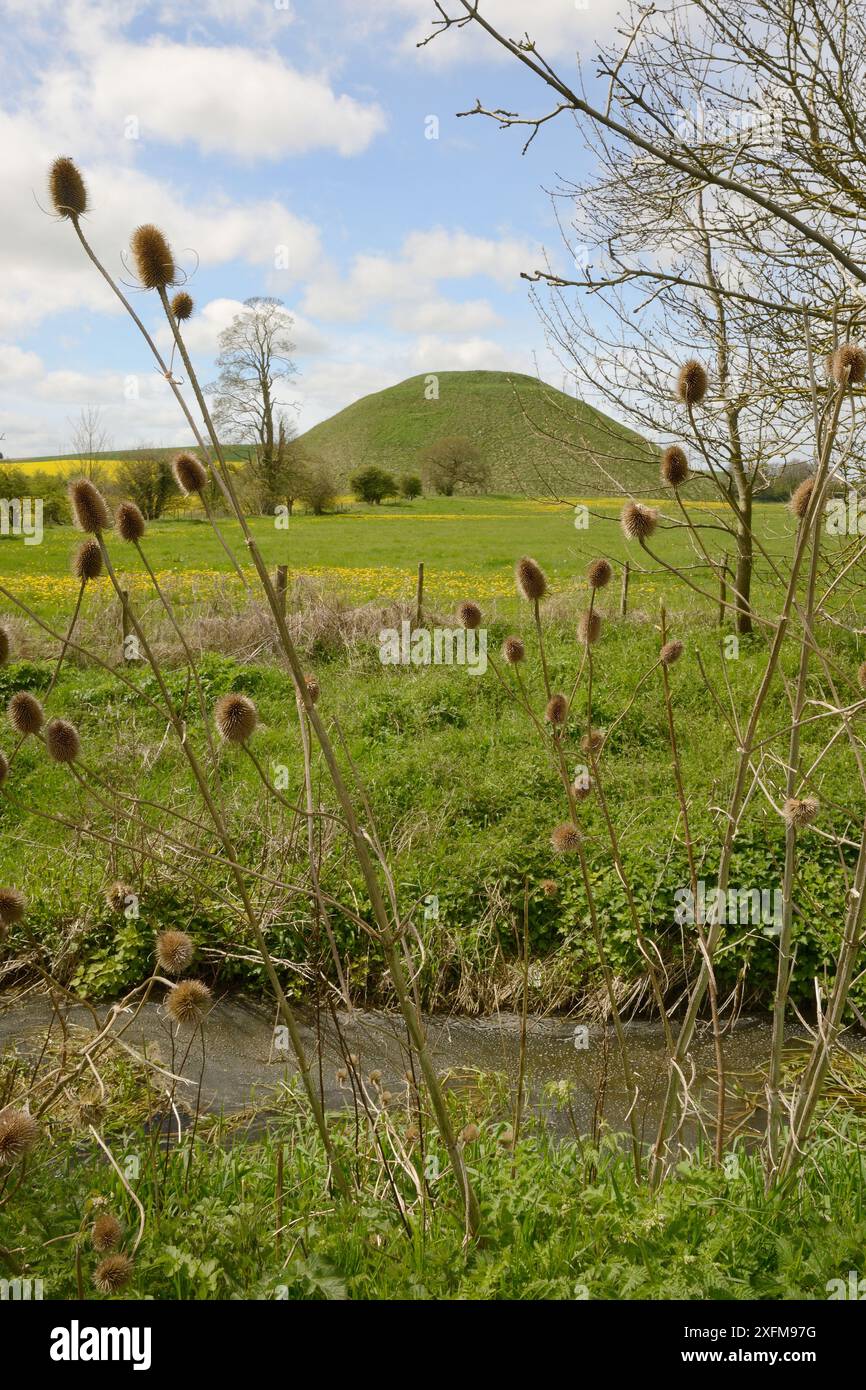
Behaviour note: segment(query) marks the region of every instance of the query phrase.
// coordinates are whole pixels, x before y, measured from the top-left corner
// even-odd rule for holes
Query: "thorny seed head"
[[[65,764],[75,762],[80,755],[81,747],[80,737],[76,728],[70,721],[60,718],[53,718],[47,725],[45,729],[45,739],[47,750],[53,761]]]
[[[173,472],[178,486],[185,495],[200,494],[206,486],[207,480],[207,471],[203,464],[194,456],[187,452],[182,452],[175,457],[172,464]]]
[[[317,677],[313,674],[307,674],[304,678],[308,694],[313,704],[317,703],[320,696],[320,685]]]
[[[584,753],[597,755],[603,747],[606,736],[605,731],[600,729],[593,729],[591,732],[583,736],[581,740],[580,747]]]
[[[591,645],[598,641],[601,633],[602,623],[602,616],[596,611],[585,611],[579,618],[577,631],[579,640],[585,645]]]
[[[819,801],[811,796],[803,799],[791,798],[784,803],[782,812],[785,823],[796,829],[807,827],[816,820],[819,810]]]
[[[576,801],[581,801],[586,799],[592,794],[592,780],[588,777],[583,776],[572,782],[572,793]]]
[[[465,1125],[461,1131],[459,1136],[464,1145],[474,1143],[478,1140],[480,1133],[478,1126],[475,1123],[471,1122]]]
[[[676,393],[679,400],[688,405],[699,405],[705,397],[708,387],[708,379],[706,370],[700,362],[695,359],[691,359],[680,367],[677,378]]]
[[[118,881],[109,886],[105,893],[105,902],[111,912],[124,912],[130,900],[136,898],[135,890],[127,884],[120,881]]]
[[[97,1289],[101,1292],[109,1295],[117,1292],[128,1284],[132,1276],[133,1270],[133,1262],[129,1256],[121,1252],[117,1252],[105,1256],[96,1269],[93,1276],[93,1281]]]
[[[26,899],[20,891],[13,887],[0,888],[0,924],[6,926],[15,924],[23,919],[26,909]]]
[[[866,350],[857,343],[848,342],[839,346],[830,356],[828,364],[830,376],[837,386],[852,384],[862,384],[866,376]]]
[[[669,667],[679,660],[683,653],[684,646],[681,640],[671,640],[663,645],[660,652],[660,661],[665,667]]]
[[[13,696],[9,703],[7,712],[9,720],[16,732],[23,736],[35,735],[41,730],[45,721],[44,712],[40,701],[27,691],[20,691]]]
[[[123,540],[130,543],[138,543],[144,535],[146,528],[145,518],[137,505],[131,501],[124,501],[119,504],[116,513],[116,525],[118,533]]]
[[[623,533],[630,540],[643,541],[649,538],[655,530],[658,523],[658,511],[642,504],[634,502],[628,502],[623,507],[620,520]]]
[[[249,739],[257,727],[258,717],[255,703],[248,697],[235,691],[219,697],[214,710],[214,717],[219,733],[229,743],[244,743]]]
[[[103,566],[102,553],[98,542],[94,540],[84,540],[74,552],[72,563],[73,572],[81,583],[94,580],[100,577]]]
[[[160,289],[173,284],[177,278],[177,272],[170,247],[162,231],[152,224],[143,224],[133,232],[130,244],[138,278],[145,289]]]
[[[68,493],[74,521],[78,529],[84,532],[94,534],[109,528],[111,524],[110,512],[106,502],[100,491],[89,479],[81,478],[70,483]]]
[[[511,665],[516,665],[523,661],[525,657],[525,649],[523,641],[518,636],[510,636],[505,639],[502,648],[502,655],[504,660]]]
[[[460,604],[458,610],[458,616],[463,627],[470,630],[474,630],[479,627],[482,619],[482,613],[480,608],[475,602],[467,600]]]
[[[180,291],[173,296],[170,306],[173,315],[178,322],[182,322],[187,320],[192,316],[194,305],[192,297],[185,291]]]
[[[545,719],[555,726],[565,725],[568,715],[568,701],[565,695],[561,693],[555,693],[550,698],[545,709]]]
[[[0,1111],[0,1168],[10,1167],[31,1152],[39,1139],[39,1129],[37,1123],[28,1112],[9,1106]]]
[[[65,155],[54,159],[49,172],[49,192],[55,210],[61,217],[74,219],[85,214],[87,210],[87,192],[83,179],[73,160]]]
[[[122,1225],[112,1213],[104,1212],[97,1216],[91,1231],[91,1241],[94,1249],[99,1253],[105,1253],[116,1249],[122,1237]]]
[[[577,853],[581,844],[581,834],[572,823],[564,823],[555,827],[551,834],[551,844],[555,852],[559,854]]]
[[[544,597],[547,587],[545,575],[535,560],[527,556],[519,560],[516,567],[516,581],[519,593],[528,601],[537,601]]]
[[[545,897],[552,897],[556,896],[559,890],[559,886],[555,879],[546,878],[540,881],[540,887],[542,892]]]
[[[5,665],[9,659],[11,647],[11,642],[8,630],[5,626],[0,625],[0,666]]]
[[[665,449],[662,455],[660,472],[663,481],[676,488],[686,481],[689,476],[689,468],[687,456],[682,448],[677,445],[671,445]]]
[[[587,577],[590,587],[594,589],[600,589],[604,587],[610,582],[613,573],[612,566],[605,558],[597,558],[590,563],[587,570]]]
[[[195,949],[193,940],[187,933],[177,930],[166,930],[157,935],[156,952],[157,962],[161,970],[170,975],[180,975],[187,969],[193,958]]]
[[[801,519],[805,516],[809,509],[816,478],[812,475],[804,479],[793,492],[788,504],[794,515]]]
[[[195,979],[181,981],[170,990],[166,1006],[171,1017],[178,1023],[184,1025],[196,1025],[205,1018],[212,1004],[211,990],[202,982]]]

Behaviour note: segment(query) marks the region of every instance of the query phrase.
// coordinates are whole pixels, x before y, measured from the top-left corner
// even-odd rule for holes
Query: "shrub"
[[[420,478],[416,475],[409,474],[401,477],[399,487],[401,496],[408,500],[416,498],[422,494],[422,483]]]
[[[359,501],[379,505],[385,498],[397,496],[398,486],[394,476],[382,469],[372,465],[353,473],[349,481],[353,494]]]

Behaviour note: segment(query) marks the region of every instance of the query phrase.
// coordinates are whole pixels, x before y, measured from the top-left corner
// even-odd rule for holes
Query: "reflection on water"
[[[160,1062],[185,1078],[176,1088],[176,1102],[193,1108],[201,1081],[201,1105],[208,1110],[238,1111],[254,1103],[265,1107],[274,1088],[297,1073],[287,1039],[273,1011],[245,999],[227,998],[216,1004],[206,1023],[206,1044],[203,1068],[200,1040],[171,1024],[158,1003],[148,1003],[122,1035],[136,1049],[146,1042],[157,1045]],[[604,1118],[616,1131],[626,1128],[627,1104],[613,1030],[566,1019],[529,1019],[527,1027],[526,1090],[529,1105],[561,1133],[591,1131],[599,1097]],[[337,1027],[364,1078],[376,1072],[396,1105],[406,1093],[405,1075],[410,1065],[405,1029],[397,1015],[358,1011],[337,1014],[337,1024],[325,1013],[318,1022],[308,1014],[301,1034],[318,1083],[319,1074],[328,1109],[352,1103],[352,1091],[340,1074],[345,1068]],[[500,1014],[481,1019],[435,1016],[426,1018],[428,1038],[437,1066],[453,1085],[472,1090],[478,1072],[498,1073],[510,1088],[516,1084],[519,1058],[520,1020],[515,1014]],[[751,1109],[746,1097],[759,1091],[770,1043],[770,1021],[743,1017],[726,1034],[724,1044],[728,1119],[735,1125]],[[626,1025],[632,1066],[640,1087],[639,1118],[648,1138],[652,1135],[667,1078],[663,1030],[655,1023],[639,1022]],[[62,1032],[47,999],[32,994],[17,1000],[0,1001],[0,1051],[14,1050],[31,1059],[38,1055],[48,1027],[56,1044]],[[700,1030],[692,1052],[693,1092],[712,1112],[716,1093],[714,1049],[708,1025]],[[67,1013],[68,1025],[92,1030],[92,1015],[77,1006]],[[866,1052],[866,1039],[860,1034],[846,1037],[846,1046],[853,1052]],[[790,1030],[790,1044],[807,1039],[804,1030]]]

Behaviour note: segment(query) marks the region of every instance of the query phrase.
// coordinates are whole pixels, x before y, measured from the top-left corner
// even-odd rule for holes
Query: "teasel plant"
[[[52,166],[48,183],[55,212],[59,219],[70,222],[83,250],[123,306],[145,340],[196,441],[199,467],[204,466],[219,488],[230,514],[238,522],[244,545],[273,616],[281,648],[289,666],[299,704],[322,753],[362,875],[390,980],[424,1079],[436,1123],[450,1162],[464,1210],[467,1239],[479,1233],[480,1213],[426,1038],[406,959],[406,921],[396,909],[393,882],[375,847],[378,840],[373,826],[363,824],[324,721],[310,689],[271,578],[242,507],[204,395],[185,344],[182,327],[192,309],[185,291],[169,296],[181,278],[169,244],[161,230],[148,223],[136,229],[131,239],[132,267],[142,289],[156,294],[161,303],[199,418],[144,323],[91,246],[81,224],[88,211],[87,189],[74,161],[62,156]],[[152,669],[169,722],[181,746],[232,871],[249,929],[255,940],[292,1043],[305,1091],[339,1191],[349,1197],[351,1185],[335,1155],[321,1101],[311,1077],[295,1017],[272,961],[225,818],[170,695],[167,684],[134,607],[126,606],[141,652]],[[94,514],[89,520],[100,523],[87,528],[98,543],[105,570],[119,597],[121,590],[104,535],[108,520]],[[239,576],[247,583],[243,570],[209,512],[208,517]],[[204,500],[204,488],[195,488],[200,497]]]

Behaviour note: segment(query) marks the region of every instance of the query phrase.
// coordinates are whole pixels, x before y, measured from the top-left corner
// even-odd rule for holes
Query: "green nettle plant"
[[[363,877],[372,923],[358,913],[356,923],[379,943],[406,1027],[413,1075],[416,1058],[440,1136],[455,1176],[469,1238],[479,1233],[480,1214],[447,1103],[429,1051],[412,981],[414,968],[407,940],[412,918],[403,915],[363,789],[353,789],[342,768],[318,704],[318,685],[306,677],[287,625],[285,613],[238,498],[235,486],[181,330],[195,308],[186,290],[170,293],[181,278],[168,242],[159,228],[148,224],[136,228],[130,242],[132,265],[140,286],[159,297],[193,399],[190,403],[137,313],[90,246],[81,224],[88,207],[86,186],[73,160],[57,158],[49,174],[50,197],[58,217],[71,225],[86,254],[119,299],[147,343],[196,440],[197,452],[181,454],[174,462],[174,476],[183,494],[196,494],[240,578],[248,579],[217,524],[207,500],[207,485],[213,480],[241,531],[248,556],[269,607],[296,692],[306,769],[304,811],[284,797],[263,773],[251,745],[258,720],[254,702],[229,691],[209,714],[195,660],[170,602],[146,556],[146,521],[134,502],[122,502],[114,518],[98,488],[85,478],[69,485],[75,525],[88,536],[75,562],[82,588],[68,631],[62,637],[56,680],[64,652],[74,649],[110,671],[111,667],[73,640],[86,582],[104,571],[121,601],[131,637],[152,672],[156,695],[145,694],[122,670],[114,674],[167,720],[212,827],[212,843],[204,846],[189,834],[193,822],[168,807],[158,807],[169,827],[161,836],[166,853],[183,855],[193,871],[196,859],[215,858],[227,869],[236,892],[231,907],[256,945],[294,1052],[304,1091],[329,1163],[334,1188],[344,1197],[352,1197],[353,1181],[345,1161],[335,1150],[320,1091],[312,1074],[298,1024],[267,943],[256,891],[274,887],[305,892],[311,901],[314,930],[324,929],[336,954],[318,874],[313,826],[320,813],[312,805],[309,734],[318,742],[340,808],[330,819],[347,834]],[[301,890],[245,862],[233,836],[220,777],[221,747],[237,747],[255,763],[268,794],[309,827],[311,885]],[[123,562],[107,539],[113,528],[121,543],[135,547],[156,596],[182,644],[194,694],[195,712],[175,697],[137,609],[126,594],[117,567]],[[47,724],[41,703],[23,691],[14,697],[9,716],[20,737],[42,738],[49,756],[62,763],[92,801],[117,814],[117,804],[105,776],[82,761],[81,741],[72,725]],[[209,1001],[206,985],[193,979],[172,985],[166,1008],[179,1024],[202,1026]],[[80,1070],[92,1063],[115,1026],[117,1005],[87,1049]],[[3,925],[23,917],[24,902],[13,888],[0,901]],[[50,1082],[41,1077],[34,1098],[43,1113],[63,1088],[62,1078],[39,1099]],[[143,801],[121,807],[127,833],[142,828]],[[179,963],[192,951],[186,942],[162,942],[162,954]],[[47,632],[59,637],[4,587],[2,591]],[[159,980],[156,976],[134,993],[141,1003]],[[347,1067],[358,1084],[356,1060],[346,1053]],[[109,842],[121,851],[126,846],[121,832]],[[337,959],[340,982],[346,994],[344,974]],[[219,746],[212,735],[211,718],[216,723]],[[65,818],[40,811],[63,825]],[[369,1113],[367,1093],[360,1097]]]

